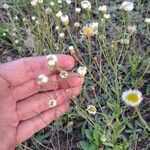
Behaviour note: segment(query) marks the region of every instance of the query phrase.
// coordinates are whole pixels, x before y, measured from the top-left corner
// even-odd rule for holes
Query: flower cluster
[[[129,12],[133,10],[134,9],[134,5],[133,2],[127,1],[125,1],[121,4],[120,9],[121,9],[125,11],[129,11]]]
[[[32,0],[31,3],[32,6],[36,6],[38,3],[41,4],[43,3],[43,0]]]

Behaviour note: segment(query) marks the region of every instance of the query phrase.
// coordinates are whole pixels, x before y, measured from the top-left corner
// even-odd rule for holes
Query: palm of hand
[[[78,74],[71,74],[67,79],[61,80],[57,72],[55,71],[48,71],[47,66],[46,57],[35,57],[33,58],[28,58],[22,59],[9,63],[1,65],[0,70],[0,131],[0,136],[1,140],[0,149],[3,150],[10,150],[14,149],[16,145],[22,142],[31,136],[36,132],[43,128],[51,122],[56,119],[60,116],[68,109],[69,105],[68,101],[71,97],[79,94],[81,87],[83,83],[83,79],[80,78]],[[65,55],[57,55],[58,59],[58,63],[59,67],[65,70],[71,70],[74,66],[74,61],[72,57]],[[56,82],[49,82],[41,86],[37,84],[36,77],[42,73],[48,75],[50,80],[55,81]],[[55,108],[49,108],[48,103],[50,99],[56,99],[57,105]],[[44,90],[48,92],[39,92]]]

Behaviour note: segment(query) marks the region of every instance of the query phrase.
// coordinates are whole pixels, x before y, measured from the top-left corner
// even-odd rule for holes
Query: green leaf
[[[98,147],[100,144],[100,134],[98,130],[96,129],[94,129],[93,134],[94,142]]]
[[[99,150],[99,147],[94,144],[90,144],[90,146],[88,150]]]
[[[80,141],[79,143],[81,148],[84,150],[89,150],[90,144],[88,142],[84,141]]]
[[[93,131],[91,129],[87,129],[85,130],[86,136],[89,140],[91,143],[93,140]]]
[[[102,143],[106,146],[113,147],[113,144],[108,142],[104,142]]]

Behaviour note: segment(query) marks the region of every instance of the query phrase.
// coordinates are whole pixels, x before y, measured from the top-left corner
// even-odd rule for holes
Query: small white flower
[[[33,16],[31,17],[32,21],[35,21],[37,19],[35,18],[37,17]]]
[[[91,105],[90,104],[87,108],[88,113],[94,115],[96,114],[97,110],[95,106]]]
[[[47,56],[47,62],[49,67],[54,67],[56,64],[58,60],[57,61],[57,56],[55,55],[50,55],[52,54],[48,55]]]
[[[104,14],[104,18],[107,19],[111,18],[110,17],[110,14]]]
[[[82,12],[81,11],[81,8],[77,8],[79,7],[75,8],[75,12],[78,13]]]
[[[120,9],[123,9],[125,11],[132,11],[134,9],[134,5],[133,2],[127,1],[125,1],[121,4]]]
[[[5,5],[4,3],[2,7],[5,9],[8,9],[9,7],[9,5],[5,3]]]
[[[69,6],[71,4],[71,0],[66,0],[66,2]]]
[[[105,136],[106,135],[102,135],[100,139],[102,142],[106,142],[107,140]]]
[[[150,18],[145,18],[144,22],[145,20],[145,23],[150,24]]]
[[[40,24],[38,20],[37,21],[36,19],[35,24],[39,25]]]
[[[66,14],[65,16],[61,16],[61,21],[63,24],[64,25],[68,25],[69,23],[69,18]]]
[[[69,50],[72,55],[75,54],[75,50],[74,46],[69,46]]]
[[[62,2],[62,0],[58,0],[58,3],[61,4]]]
[[[18,16],[15,16],[14,19],[17,20],[18,20]]]
[[[76,27],[80,27],[80,23],[79,22],[75,22],[74,25]]]
[[[58,11],[56,14],[56,17],[60,18],[63,14],[62,11]]]
[[[17,44],[20,42],[17,40],[14,41],[16,45]]]
[[[86,67],[82,67],[80,66],[77,70],[77,72],[81,75],[79,76],[84,77],[85,76],[87,72],[87,68]]]
[[[50,99],[48,103],[48,106],[51,108],[55,107],[57,105],[57,101],[54,99]]]
[[[41,4],[43,3],[43,0],[38,0],[38,3]]]
[[[105,5],[101,6],[99,6],[98,10],[101,12],[106,12],[107,10],[107,6]]]
[[[61,27],[57,26],[55,28],[57,31],[61,29],[59,28]]]
[[[46,75],[42,74],[41,73],[38,77],[37,83],[40,84],[47,83],[48,81],[48,77]]]
[[[130,42],[129,39],[121,39],[118,41],[122,44],[126,44],[127,46]]]
[[[25,18],[22,19],[24,23],[25,22],[28,20]]]
[[[69,73],[67,71],[61,70],[60,74],[59,74],[61,78],[66,79],[69,75]]]
[[[51,6],[54,6],[55,4],[52,0],[50,3]]]
[[[65,33],[63,32],[62,31],[59,35],[60,38],[64,38],[65,37]]]
[[[136,25],[131,25],[127,27],[129,33],[135,33],[136,31]]]
[[[74,46],[69,46],[69,50],[74,50]]]
[[[16,36],[16,33],[12,33],[12,36]]]
[[[52,9],[48,7],[48,8],[45,9],[45,13],[48,14],[52,12]]]
[[[3,33],[3,36],[6,36],[6,33]]]
[[[139,90],[130,90],[132,89],[125,91],[122,93],[122,101],[124,101],[127,105],[132,106],[132,107],[137,106],[141,103],[143,99],[142,94]]]
[[[32,6],[36,6],[38,1],[36,0],[32,0],[31,3]]]
[[[89,10],[91,10],[91,5],[90,1],[86,0],[85,0],[81,2],[81,5],[82,9]]]

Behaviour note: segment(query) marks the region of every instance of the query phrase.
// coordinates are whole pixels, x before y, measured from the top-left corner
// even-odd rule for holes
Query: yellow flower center
[[[96,112],[96,108],[92,106],[87,110],[90,112]]]
[[[88,37],[92,37],[94,34],[94,28],[92,27],[84,27],[83,30],[82,30],[84,35]]]
[[[138,102],[139,99],[137,94],[133,93],[129,94],[126,96],[126,99],[130,102],[134,103]]]

